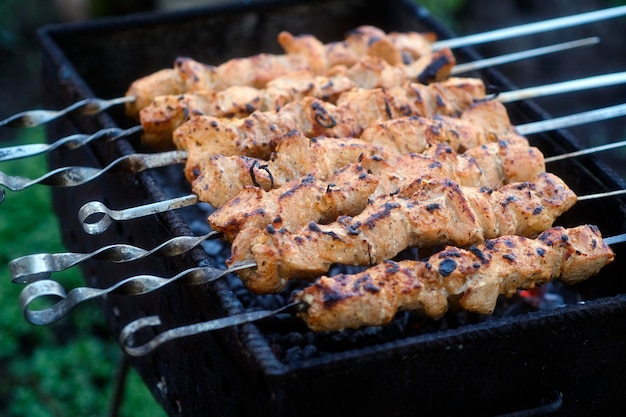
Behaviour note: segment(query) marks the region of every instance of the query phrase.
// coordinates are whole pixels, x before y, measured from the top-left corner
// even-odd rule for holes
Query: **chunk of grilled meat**
[[[466,249],[448,247],[424,261],[407,260],[398,262],[387,261],[357,274],[343,274],[330,277],[321,277],[314,284],[295,294],[294,301],[304,303],[307,308],[298,314],[314,331],[332,331],[371,325],[383,325],[391,321],[397,312],[404,310],[416,311],[435,319],[441,318],[451,306],[482,314],[491,314],[494,310],[499,295],[511,296],[519,289],[529,289],[555,279],[571,284],[578,283],[597,273],[603,267],[613,261],[614,253],[603,240],[598,229],[593,226],[585,225],[569,229],[555,227],[547,230],[534,239],[517,236],[503,236]]]
[[[227,201],[235,197],[244,186],[255,186],[267,191],[284,186],[289,182],[308,175],[315,177],[317,180],[326,181],[339,169],[349,164],[356,162],[362,157],[375,155],[382,158],[390,157],[385,151],[358,139],[348,138],[339,139],[323,137],[309,139],[297,131],[291,131],[284,138],[269,161],[242,156],[234,156],[214,155],[203,161],[199,175],[191,172],[186,172],[187,177],[191,179],[192,190],[202,200],[218,208]]]
[[[315,75],[308,70],[292,72],[269,81],[264,89],[247,86],[232,86],[222,90],[203,90],[180,94],[174,94],[157,96],[139,112],[139,118],[143,128],[143,142],[154,149],[166,149],[174,147],[171,140],[172,132],[193,114],[202,114],[218,117],[245,117],[257,110],[261,111],[278,110],[288,103],[309,96],[335,103],[339,95],[355,87],[367,88],[398,87],[418,78],[405,67],[392,66],[381,58],[372,56],[367,56],[360,59],[357,64],[349,68],[337,67],[331,70],[327,76]],[[427,73],[434,67],[437,73],[428,75],[432,81],[442,81],[448,78],[452,57],[438,58],[433,63],[421,60],[411,65],[414,70],[419,63]],[[433,66],[442,61],[450,62],[449,66]],[[441,50],[438,54],[443,55]]]
[[[542,153],[537,148],[529,146],[523,137],[505,131],[503,135],[490,134],[481,136],[482,131],[478,126],[474,128],[480,138],[476,143],[482,143],[482,138],[505,139],[468,149],[463,156],[457,155],[447,143],[445,131],[450,125],[439,120],[439,129],[422,129],[422,139],[417,134],[409,136],[409,130],[395,131],[395,141],[368,139],[381,146],[376,146],[358,139],[307,138],[297,131],[290,132],[280,143],[269,161],[241,156],[212,155],[191,166],[194,171],[185,170],[185,175],[192,184],[192,189],[202,200],[218,207],[236,195],[244,186],[257,185],[266,190],[280,187],[290,180],[310,174],[321,180],[329,178],[334,171],[350,163],[354,163],[362,156],[377,156],[390,162],[398,158],[392,169],[382,174],[406,179],[406,170],[423,177],[430,169],[432,178],[437,175],[450,177],[462,185],[485,186],[493,188],[512,182],[532,180],[541,172],[546,171]],[[438,143],[427,150],[428,157],[419,157],[412,153],[401,155],[406,146],[399,149],[388,148],[399,143],[410,143],[414,140],[426,146]],[[383,122],[376,125],[376,129],[386,126]],[[397,172],[401,168],[405,173]],[[389,120],[390,125],[396,120]]]
[[[362,130],[370,126],[373,122],[412,116],[431,117],[438,115],[458,116],[478,99],[485,98],[485,87],[482,80],[474,78],[465,78],[453,77],[441,82],[427,85],[415,83],[409,83],[399,87],[370,89],[356,88],[340,95],[337,101],[337,107],[347,110],[356,117]]]
[[[461,153],[484,144],[500,141],[505,141],[511,143],[527,143],[527,139],[517,134],[514,127],[511,123],[505,107],[501,102],[481,100],[470,105],[458,117],[449,117],[444,114],[436,114],[431,117],[411,116],[375,122],[363,131],[360,138],[375,145],[389,150],[395,149],[399,155],[406,154],[411,152],[420,153],[431,145],[442,143],[448,144],[456,151]]]
[[[208,220],[213,230],[222,232],[227,240],[232,241],[241,230],[245,228],[296,230],[311,221],[324,223],[331,222],[341,215],[351,215],[361,212],[367,204],[369,196],[373,195],[378,185],[378,179],[367,172],[359,164],[352,164],[337,172],[332,179],[332,183],[316,179],[310,175],[287,183],[283,187],[266,192],[257,187],[244,187],[236,196],[210,215]]]
[[[364,56],[376,56],[382,58],[391,65],[406,65],[432,52],[431,45],[436,39],[436,35],[432,33],[400,32],[391,32],[387,34],[379,28],[369,25],[362,25],[348,32],[343,41],[326,43],[326,54],[329,66],[343,65],[348,67],[353,65]],[[282,44],[283,48],[288,49],[284,38]]]
[[[324,136],[333,137],[357,137],[362,128],[349,110],[311,97],[306,97],[300,100],[287,104],[278,111],[256,112],[243,119],[218,118],[210,116],[195,116],[175,130],[173,137],[175,145],[179,149],[187,151],[188,157],[185,169],[189,178],[196,178],[204,161],[213,155],[242,155],[264,159],[268,159],[277,146],[290,131],[297,130],[308,137]]]
[[[246,86],[233,86],[220,91],[211,90],[175,95],[156,96],[151,103],[140,111],[140,121],[143,128],[142,141],[153,149],[167,149],[173,147],[172,138],[173,131],[193,115],[206,115],[218,117],[245,117],[256,111],[267,111],[278,110],[288,103],[310,96],[334,103],[340,94],[355,87],[354,83],[344,75],[324,76],[314,76],[308,71],[298,71],[275,79],[269,82],[266,88],[262,89]]]
[[[430,247],[447,244],[467,246],[501,235],[535,236],[552,225],[555,219],[575,203],[577,197],[558,177],[544,172],[533,182],[513,183],[494,191],[486,188],[462,187],[449,180],[427,181],[416,181],[410,198],[397,195],[383,195],[354,217],[342,216],[335,222],[325,225],[313,223],[297,231],[248,228],[239,232],[231,246],[232,255],[227,262],[230,265],[241,261],[254,260],[257,266],[237,273],[252,291],[262,293],[279,291],[290,278],[311,278],[327,272],[332,264],[361,265],[373,265],[392,258],[408,247]]]
[[[429,46],[432,35],[423,36],[416,33],[401,34],[397,33],[387,35],[378,28],[363,26],[350,33],[344,41],[324,45],[316,38],[310,35],[294,36],[285,31],[278,35],[278,41],[285,51],[285,54],[270,54],[264,53],[242,58],[234,58],[218,66],[207,65],[186,57],[177,58],[172,69],[165,69],[145,76],[133,82],[125,95],[135,97],[136,101],[126,104],[126,113],[136,119],[140,110],[149,104],[157,96],[167,94],[178,94],[197,91],[218,91],[235,85],[262,88],[270,81],[278,77],[294,71],[308,70],[317,75],[323,75],[333,66],[338,65],[351,66],[364,56],[371,55],[380,56],[388,61],[391,65],[402,64],[409,64],[419,57],[430,54]]]
[[[409,154],[389,162],[377,156],[362,156],[359,160],[332,174],[325,172],[320,176],[303,173],[292,178],[304,176],[305,180],[294,180],[286,182],[268,192],[259,187],[261,181],[256,174],[250,175],[250,169],[263,175],[263,182],[268,188],[285,179],[269,175],[272,171],[272,166],[266,171],[254,166],[251,158],[241,157],[216,157],[215,161],[227,162],[221,169],[211,170],[207,177],[201,176],[193,182],[192,189],[199,199],[220,208],[207,217],[212,229],[221,232],[231,241],[243,229],[249,227],[263,228],[271,223],[275,229],[293,230],[312,221],[325,223],[336,220],[341,215],[354,216],[364,210],[370,200],[384,194],[407,195],[418,178],[425,179],[450,178],[462,186],[482,187],[499,186],[512,182],[531,181],[545,171],[540,151],[530,152],[533,147],[493,144],[483,146],[485,157],[478,163],[468,155],[457,155],[446,145],[440,145],[428,154]],[[231,163],[248,164],[244,169]],[[311,194],[306,196],[307,189],[312,189]],[[301,207],[306,201],[306,208]]]
[[[283,137],[291,130],[298,130],[308,137],[324,136],[337,137],[357,137],[374,121],[391,119],[407,113],[429,117],[439,112],[457,116],[476,99],[484,96],[484,86],[480,80],[454,78],[441,83],[426,85],[409,84],[406,88],[396,89],[353,90],[341,95],[336,105],[309,97],[289,103],[277,111],[257,112],[243,119],[216,118],[209,116],[195,116],[175,130],[173,140],[177,148],[188,152],[188,160],[185,169],[189,178],[195,178],[201,169],[202,161],[213,155],[242,155],[268,159]]]

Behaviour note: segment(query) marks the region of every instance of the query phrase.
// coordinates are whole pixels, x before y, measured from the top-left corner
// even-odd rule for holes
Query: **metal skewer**
[[[544,163],[549,163],[571,158],[576,157],[583,156],[622,147],[626,147],[626,140],[618,141],[619,142],[610,143],[589,148],[577,151],[566,153],[550,157],[544,158]]]
[[[305,303],[294,302],[274,310],[260,310],[238,314],[179,327],[173,328],[160,333],[143,345],[137,346],[132,346],[136,334],[143,329],[149,327],[153,327],[161,325],[161,319],[157,316],[142,317],[127,324],[120,333],[118,340],[123,347],[126,353],[132,356],[141,356],[146,355],[165,343],[173,340],[226,328],[254,322],[283,313],[301,311],[307,307]],[[609,245],[614,245],[626,241],[626,233],[602,239]]]
[[[20,191],[36,184],[65,187],[77,186],[89,182],[98,178],[107,172],[130,172],[134,173],[153,168],[168,166],[173,164],[186,162],[187,154],[183,151],[171,151],[169,152],[150,154],[132,154],[123,156],[117,159],[104,168],[84,167],[75,166],[59,168],[49,172],[39,178],[33,179],[16,176],[9,176],[0,171],[0,185],[5,187],[12,191]]]
[[[284,313],[290,313],[300,311],[306,308],[306,303],[294,302],[274,310],[260,310],[242,313],[189,325],[182,326],[167,330],[159,334],[143,345],[135,347],[130,345],[134,342],[134,335],[146,327],[153,327],[161,325],[161,319],[157,316],[150,316],[138,319],[126,325],[119,334],[119,341],[126,353],[132,356],[143,356],[151,352],[166,342],[190,336],[236,326],[257,321]]]
[[[52,272],[59,272],[70,268],[82,262],[93,259],[115,263],[122,263],[135,261],[152,255],[167,257],[179,255],[187,252],[196,247],[205,241],[221,235],[221,233],[213,231],[201,236],[177,236],[149,250],[126,244],[116,244],[103,247],[90,253],[62,253],[52,254],[48,253],[32,254],[14,259],[8,264],[12,282],[18,284],[25,284],[49,278]]]
[[[94,259],[116,263],[122,263],[135,261],[153,255],[166,257],[179,255],[192,249],[209,239],[221,236],[220,232],[213,231],[201,236],[176,236],[150,250],[145,249],[125,244],[117,244],[105,246],[90,253],[58,253],[54,254],[46,253],[33,254],[20,257],[10,261],[8,265],[12,282],[18,284],[25,284],[49,278],[52,273],[63,271],[89,259]],[[577,197],[579,201],[584,201],[626,194],[626,190],[617,190]],[[170,204],[171,200],[162,203]],[[190,199],[190,203],[195,200]]]
[[[106,128],[94,133],[90,135],[84,134],[76,134],[59,139],[51,144],[42,143],[40,144],[31,144],[11,146],[11,147],[0,148],[0,162],[5,161],[29,157],[62,148],[67,149],[76,149],[97,140],[105,139],[111,141],[126,137],[142,131],[142,126],[137,126],[124,130],[120,128]]]
[[[77,134],[56,140],[51,144],[46,143],[21,145],[0,148],[0,162],[24,158],[59,149],[75,149],[101,139],[116,140],[142,131],[142,126],[136,126],[125,130],[118,128],[106,128],[90,135],[84,134]],[[458,65],[452,69],[452,75],[460,73],[511,62],[578,47],[593,45],[599,42],[598,36],[583,39],[500,56]],[[67,109],[59,112],[34,110],[33,113],[46,112],[55,114],[48,121],[67,113]],[[23,112],[20,117],[14,116],[15,121],[7,126],[16,126],[19,120],[27,120],[27,112]],[[604,81],[598,80],[598,86],[610,85],[611,80]],[[612,79],[614,84],[622,82],[617,75]],[[520,95],[526,98],[534,94],[529,91]],[[556,94],[556,90],[552,89],[542,94]],[[99,100],[97,99],[88,99],[76,104],[85,105],[86,100]],[[516,97],[509,94],[509,100],[514,101]],[[114,104],[113,100],[108,100],[109,106]],[[590,89],[594,81],[589,79]],[[567,86],[562,90],[567,92]],[[40,123],[46,123],[42,118]],[[100,106],[101,110],[107,108]],[[571,88],[583,88],[573,86]],[[542,88],[549,88],[548,85]],[[540,92],[545,90],[536,90]]]
[[[134,101],[134,97],[128,96],[106,100],[98,98],[88,98],[75,103],[61,110],[56,111],[50,110],[33,110],[22,112],[0,121],[0,127],[36,127],[47,123],[72,112],[78,112],[83,115],[93,115],[105,110],[115,105]]]
[[[51,280],[41,280],[28,284],[20,293],[19,302],[27,322],[38,325],[46,325],[57,321],[65,316],[81,303],[109,294],[132,295],[140,295],[155,291],[174,282],[179,282],[191,285],[199,285],[214,281],[230,273],[257,265],[251,262],[237,264],[227,269],[221,269],[210,267],[197,267],[188,269],[170,278],[147,275],[134,276],[121,281],[105,289],[86,287],[73,288],[68,294],[58,282]],[[42,297],[51,297],[59,299],[54,305],[40,310],[34,310],[28,309],[31,303]]]
[[[119,158],[104,168],[80,167],[65,167],[54,170],[36,179],[8,175],[0,171],[0,186],[4,186],[13,191],[19,191],[36,184],[67,187],[80,185],[98,178],[105,172],[136,172],[152,168],[161,167],[177,163],[183,163],[186,159],[186,154],[183,150],[154,154],[139,154],[127,155]],[[548,95],[560,94],[572,91],[579,91],[583,89],[596,88],[619,84],[626,83],[626,72],[621,72],[528,88],[500,94],[496,99],[507,102]],[[525,124],[516,127],[519,134],[525,135],[597,121],[621,116],[626,114],[626,104],[577,114],[555,119]],[[17,146],[0,150],[0,161],[20,157],[24,157],[56,148],[56,144],[51,145],[35,145]],[[106,134],[104,130],[77,140],[70,137],[56,141],[73,147],[79,147],[94,139]],[[132,134],[141,130],[141,125],[122,131],[114,130],[114,139]],[[0,188],[0,203],[4,198],[4,193]],[[113,132],[107,129],[107,133]]]
[[[456,48],[490,42],[569,27],[618,17],[626,14],[626,5],[574,15],[552,19],[495,30],[487,32],[438,41],[432,44],[433,51],[445,48]],[[0,127],[6,126],[11,127],[32,127],[42,125],[72,112],[76,111],[86,115],[92,115],[107,109],[112,106],[133,101],[135,98],[131,96],[125,96],[112,99],[88,98],[75,103],[61,110],[56,111],[50,110],[34,110],[22,112],[0,121]]]
[[[519,125],[515,127],[516,131],[521,135],[527,135],[581,125],[594,122],[606,120],[626,115],[626,103],[618,105],[612,106],[571,115]]]
[[[550,31],[583,24],[619,17],[626,14],[626,6],[615,7],[568,16],[545,20],[537,22],[499,29],[482,33],[438,41],[432,44],[432,49],[437,50],[445,48],[456,48],[497,41],[510,38]]]
[[[174,328],[162,332],[144,344],[139,346],[132,346],[135,341],[135,335],[140,331],[148,327],[153,327],[161,325],[161,321],[159,317],[154,315],[141,318],[135,320],[126,325],[119,334],[119,341],[126,353],[132,356],[142,356],[148,354],[163,344],[170,341],[194,335],[254,322],[284,313],[301,311],[307,307],[306,303],[294,302],[274,310],[260,310],[238,314]],[[606,244],[613,245],[621,243],[626,241],[626,233],[602,239]]]
[[[450,74],[455,75],[467,72],[509,63],[517,61],[540,56],[579,47],[595,45],[600,42],[600,37],[591,37],[582,39],[523,51],[487,58],[472,62],[455,65],[451,70]]]

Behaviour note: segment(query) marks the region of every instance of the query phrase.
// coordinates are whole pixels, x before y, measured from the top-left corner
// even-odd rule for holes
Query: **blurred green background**
[[[30,326],[23,318],[17,301],[21,286],[9,283],[8,261],[21,256],[40,252],[53,253],[65,251],[60,241],[57,221],[52,209],[47,187],[32,187],[20,193],[7,192],[7,197],[0,209],[0,416],[14,417],[81,416],[111,416],[116,409],[112,404],[117,370],[123,354],[105,324],[101,312],[90,303],[79,308],[61,322],[45,327]],[[20,111],[39,107],[41,92],[46,86],[40,84],[39,48],[35,36],[36,29],[42,25],[156,9],[165,9],[210,2],[154,0],[150,1],[58,0],[0,0],[0,119]],[[498,2],[499,8],[505,5],[516,13],[491,15],[484,7],[486,3],[461,0],[421,1],[436,16],[460,33],[477,33],[486,20],[494,28],[521,21],[535,21],[541,16],[530,12],[541,10],[541,2],[528,0],[510,0]],[[136,374],[130,370],[119,415],[139,417],[164,415]],[[12,162],[0,163],[0,171],[32,178],[36,178],[46,172],[44,157],[36,157]],[[41,129],[20,130],[0,129],[0,147],[45,141],[45,131]],[[572,2],[556,1],[543,13],[554,18],[556,6],[562,14],[574,13],[585,9],[609,7],[624,2],[608,1],[587,1],[576,3],[578,9],[568,9]],[[622,124],[609,133],[596,129],[593,134],[584,134],[592,144],[601,143],[611,134],[616,141],[626,130]],[[84,285],[77,269],[54,275],[68,288]],[[617,151],[606,157],[608,162],[624,171],[624,151]],[[537,69],[548,78],[562,71],[553,64]],[[519,82],[523,84],[529,70],[522,67]],[[615,34],[607,42],[621,42],[622,37]],[[584,70],[588,67],[573,66],[568,73]],[[569,101],[570,109],[576,104]]]

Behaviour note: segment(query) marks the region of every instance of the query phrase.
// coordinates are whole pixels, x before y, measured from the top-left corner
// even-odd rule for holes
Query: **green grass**
[[[49,326],[34,326],[25,321],[18,303],[18,296],[24,286],[11,283],[7,263],[20,256],[43,252],[54,253],[66,251],[61,242],[57,220],[52,210],[48,187],[36,185],[20,192],[7,191],[5,200],[0,207],[0,415],[5,417],[106,416],[114,387],[116,369],[122,353],[107,328],[101,312],[95,305],[87,305],[76,310],[65,319]],[[119,416],[156,417],[165,415],[135,372],[131,370],[127,382],[124,399]],[[34,178],[46,172],[45,158],[41,156],[15,161],[0,163],[0,172]],[[78,269],[74,268],[54,275],[53,279],[61,281],[66,290],[84,284]],[[44,131],[40,129],[17,130],[15,144],[40,142],[44,140]],[[2,142],[1,147],[10,145]]]

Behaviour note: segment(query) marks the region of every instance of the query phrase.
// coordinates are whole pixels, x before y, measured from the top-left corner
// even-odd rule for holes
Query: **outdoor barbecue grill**
[[[616,261],[582,284],[567,289],[557,284],[502,300],[493,316],[451,312],[438,322],[403,312],[389,325],[332,333],[314,333],[293,315],[283,314],[261,321],[172,341],[148,355],[130,359],[161,406],[171,416],[226,415],[436,415],[610,415],[616,409],[623,408],[620,388],[626,383],[626,344],[619,335],[626,325],[626,284],[622,277],[624,244],[615,245]],[[220,63],[232,58],[263,52],[279,53],[275,35],[281,30],[313,34],[325,42],[342,38],[346,31],[367,23],[388,31],[435,31],[440,39],[454,37],[452,32],[411,1],[330,0],[313,2],[285,1],[228,4],[185,11],[130,16],[76,24],[45,27],[38,33],[44,52],[45,108],[61,108],[86,97],[122,97],[132,80],[171,65],[177,56],[189,56],[202,62]],[[97,200],[112,208],[133,207],[190,193],[180,165],[132,174],[109,174],[79,187],[53,188],[54,207],[59,216],[65,244],[70,251],[88,253],[113,243],[126,243],[150,249],[174,236],[199,235],[209,231],[205,220],[210,208],[201,204],[113,225],[100,235],[86,235],[75,215],[84,203]],[[109,295],[100,301],[114,336],[129,322],[144,316],[159,315],[163,324],[141,337],[151,338],[160,331],[251,310],[277,308],[288,303],[289,290],[276,295],[253,296],[233,276],[200,286],[172,285],[142,296]],[[145,274],[169,277],[189,268],[203,265],[223,268],[229,247],[213,239],[185,254],[170,258],[151,257],[122,265],[93,260],[80,264],[87,284],[103,289],[127,277]],[[594,158],[584,157],[551,164],[548,168],[580,195],[625,188],[623,180]],[[621,197],[582,201],[556,222],[564,227],[593,222],[606,237],[625,231],[625,203]],[[49,153],[50,168],[77,165],[103,167],[122,155],[145,151],[136,136],[111,142],[99,141],[75,150]],[[121,106],[94,116],[67,116],[48,124],[49,141],[75,133],[91,133],[107,127],[130,127],[137,123],[124,116]],[[565,130],[532,135],[529,140],[548,156],[580,149],[577,140]],[[551,117],[533,102],[526,101],[506,105],[514,125]],[[476,74],[487,83],[508,92],[516,87],[497,70],[487,69]],[[480,58],[473,49],[463,48],[454,51],[458,61],[470,61]]]

